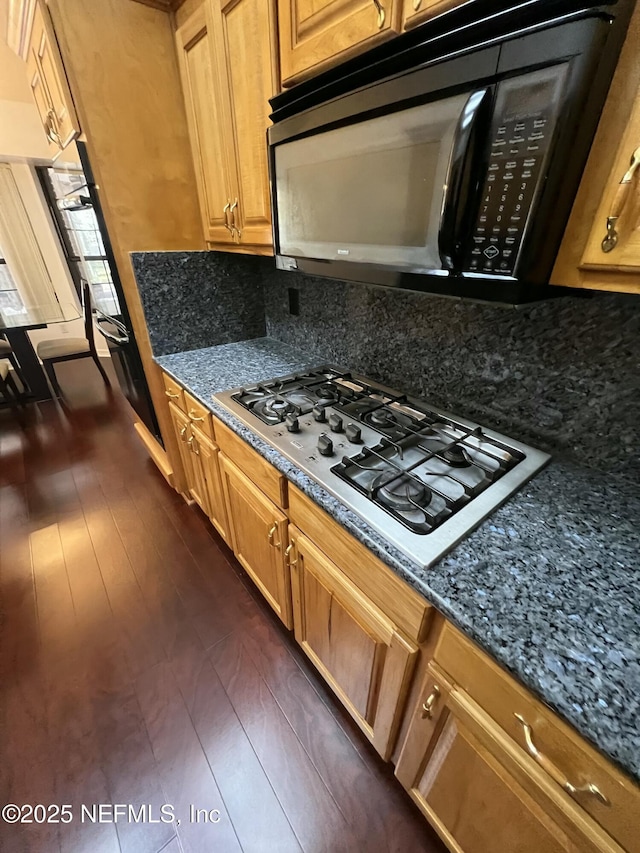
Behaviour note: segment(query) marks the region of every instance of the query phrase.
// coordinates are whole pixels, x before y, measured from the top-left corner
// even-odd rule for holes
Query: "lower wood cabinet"
[[[176,436],[180,453],[180,458],[184,474],[184,478],[190,491],[193,480],[192,457],[188,443],[190,436],[190,421],[188,417],[172,399],[169,403],[169,411],[174,432]],[[178,398],[178,391],[166,391],[167,394],[175,394],[175,398],[179,403],[182,398]]]
[[[291,589],[288,562],[284,559],[287,546],[287,516],[270,500],[224,455],[220,454],[222,481],[227,506],[231,546],[237,559],[250,576],[268,602],[288,628],[292,628]]]
[[[430,665],[419,702],[396,767],[396,775],[451,850],[467,853],[567,853],[622,850],[597,827],[591,826],[589,820],[560,792],[556,793],[540,769],[536,767],[466,693],[452,685],[436,667]]]
[[[187,442],[192,454],[193,482],[192,495],[196,501],[207,515],[218,532],[227,543],[231,545],[220,470],[220,452],[217,446],[204,433],[191,425],[191,436]]]
[[[288,550],[293,593],[295,638],[384,759],[389,757],[400,720],[418,649],[399,633],[394,623],[377,607],[305,536],[292,526],[289,533],[290,545]]]

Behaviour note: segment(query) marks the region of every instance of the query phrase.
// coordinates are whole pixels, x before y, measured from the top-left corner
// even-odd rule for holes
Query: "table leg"
[[[28,335],[27,330],[18,328],[3,328],[2,332],[10,343],[27,382],[29,386],[30,396],[34,401],[41,401],[51,399],[52,395],[45,374]]]

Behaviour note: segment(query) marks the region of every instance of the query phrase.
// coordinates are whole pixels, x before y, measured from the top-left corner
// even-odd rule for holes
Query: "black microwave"
[[[468,298],[516,304],[552,295],[548,282],[625,35],[633,3],[592,4],[560,0],[536,0],[508,5],[472,0],[384,45],[274,97],[268,137],[276,265],[283,270]]]

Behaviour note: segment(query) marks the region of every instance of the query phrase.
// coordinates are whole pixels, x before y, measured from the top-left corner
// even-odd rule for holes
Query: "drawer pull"
[[[386,16],[385,10],[380,0],[373,0],[373,3],[376,9],[378,16],[377,24],[379,29],[382,29],[384,25]]]
[[[166,396],[172,399],[177,399],[180,397],[180,393],[174,393],[167,390],[165,392]]]
[[[274,538],[278,528],[275,522],[269,530],[268,534],[268,538],[269,544],[273,547],[277,548],[281,548],[281,541],[275,542]]]
[[[434,684],[432,691],[422,706],[422,713],[421,715],[422,719],[432,719],[435,705],[440,696],[440,688]]]
[[[297,564],[297,556],[295,559],[291,559],[291,554],[294,553],[295,546],[295,542],[291,542],[285,551],[285,558],[290,568],[294,568]]]
[[[205,417],[203,417],[197,416],[195,409],[191,409],[188,414],[189,414],[189,418],[193,421],[196,421],[201,422],[205,421]]]
[[[631,186],[635,173],[640,167],[640,146],[632,154],[629,167],[619,183],[617,190],[612,202],[611,209],[606,221],[607,232],[601,244],[602,251],[605,253],[611,252],[617,244],[619,235],[616,227],[619,219],[623,212],[630,194]]]
[[[573,796],[583,793],[589,794],[595,797],[605,806],[610,806],[611,802],[600,790],[596,785],[589,783],[583,786],[577,787],[572,784],[553,763],[550,759],[538,750],[533,741],[533,729],[519,713],[514,713],[515,718],[520,722],[523,728],[527,751],[542,768],[568,793]]]

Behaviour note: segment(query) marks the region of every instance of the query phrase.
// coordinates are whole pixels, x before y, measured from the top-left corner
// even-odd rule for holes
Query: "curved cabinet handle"
[[[181,396],[180,395],[179,393],[173,393],[167,390],[166,389],[165,394],[166,396],[172,399],[177,399]]]
[[[234,229],[239,239],[241,238],[242,232],[236,224],[235,216],[235,212],[238,207],[238,199],[236,198],[230,208],[231,222],[232,234]]]
[[[415,12],[417,12],[421,9],[422,0],[413,0],[413,8]]]
[[[386,17],[385,9],[380,0],[373,0],[373,2],[378,14],[377,23],[378,28],[381,29],[384,25]]]
[[[422,719],[432,719],[433,715],[434,707],[440,696],[440,687],[435,683],[430,694],[423,704],[421,715]]]
[[[224,223],[226,229],[227,229],[233,238],[234,230],[233,225],[229,223],[229,218],[228,214],[231,209],[231,203],[229,200],[223,209]]]
[[[611,209],[606,221],[606,226],[607,232],[602,242],[601,247],[603,252],[608,253],[614,249],[618,242],[618,237],[617,224],[619,219],[623,212],[627,202],[631,194],[631,187],[635,172],[640,168],[640,146],[632,154],[629,167],[620,182],[612,202]]]
[[[62,149],[62,140],[60,135],[55,126],[57,122],[57,118],[53,109],[50,109],[47,113],[46,121],[44,123],[45,131],[48,139]]]
[[[275,522],[269,530],[268,535],[268,540],[270,545],[275,548],[280,549],[281,547],[281,541],[275,542],[275,535],[278,529],[277,524]]]
[[[180,430],[180,438],[182,442],[187,441],[186,436],[187,431],[189,426],[185,425]]]
[[[597,786],[591,783],[578,787],[573,785],[560,769],[556,767],[550,759],[538,750],[533,741],[533,731],[531,725],[527,723],[523,716],[518,713],[514,713],[515,718],[520,722],[523,728],[526,746],[529,755],[568,793],[573,796],[583,793],[589,794],[593,796],[606,806],[610,806],[611,802],[600,790]]]
[[[189,448],[195,455],[199,455],[199,449],[197,444],[195,441],[195,436],[191,435],[187,442]]]
[[[293,568],[297,566],[297,554],[294,560],[290,556],[295,553],[295,543],[293,540],[286,549],[285,552],[285,558],[290,568]]]
[[[206,419],[205,418],[197,415],[195,410],[191,409],[188,413],[190,420],[198,422],[202,422]]]

